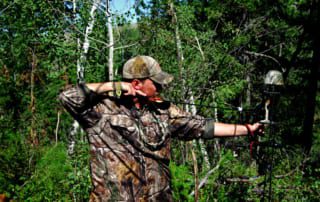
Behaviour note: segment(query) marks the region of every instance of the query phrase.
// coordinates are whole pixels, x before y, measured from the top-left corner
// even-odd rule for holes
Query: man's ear
[[[131,82],[132,87],[137,90],[140,90],[141,89],[143,85],[142,81],[141,81],[137,79],[133,79]]]

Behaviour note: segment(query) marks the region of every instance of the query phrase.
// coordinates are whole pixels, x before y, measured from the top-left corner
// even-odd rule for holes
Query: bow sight
[[[270,70],[266,75],[265,79],[264,80],[264,84],[263,93],[265,98],[264,105],[265,115],[265,119],[260,121],[261,123],[266,124],[273,124],[270,120],[270,106],[275,104],[277,99],[278,98],[283,87],[284,86],[282,73],[276,70]]]

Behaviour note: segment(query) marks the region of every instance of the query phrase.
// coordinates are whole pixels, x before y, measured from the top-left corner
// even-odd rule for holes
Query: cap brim
[[[162,85],[166,85],[170,83],[173,79],[174,77],[171,75],[165,72],[161,71],[161,72],[155,75],[150,77],[150,79],[157,83]]]

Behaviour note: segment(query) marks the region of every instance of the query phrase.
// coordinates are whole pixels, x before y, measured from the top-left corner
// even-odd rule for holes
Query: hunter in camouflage
[[[60,100],[69,113],[80,123],[87,133],[90,146],[90,163],[93,188],[89,201],[173,201],[170,185],[170,174],[169,167],[171,138],[178,138],[184,140],[189,140],[197,138],[206,138],[247,135],[248,130],[254,131],[260,128],[260,123],[245,126],[230,124],[217,123],[199,116],[195,116],[183,111],[173,104],[153,98],[158,95],[158,89],[172,81],[172,76],[162,71],[158,63],[152,58],[148,56],[136,56],[125,63],[123,70],[123,77],[125,81],[115,83],[111,82],[84,84],[68,89],[60,94]]]

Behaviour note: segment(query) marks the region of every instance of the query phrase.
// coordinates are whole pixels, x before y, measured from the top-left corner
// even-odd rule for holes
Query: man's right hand
[[[138,88],[134,88],[131,83],[127,82],[121,82],[121,89],[126,92],[123,94],[127,96],[130,95],[135,96],[137,95],[146,96],[146,94]]]

